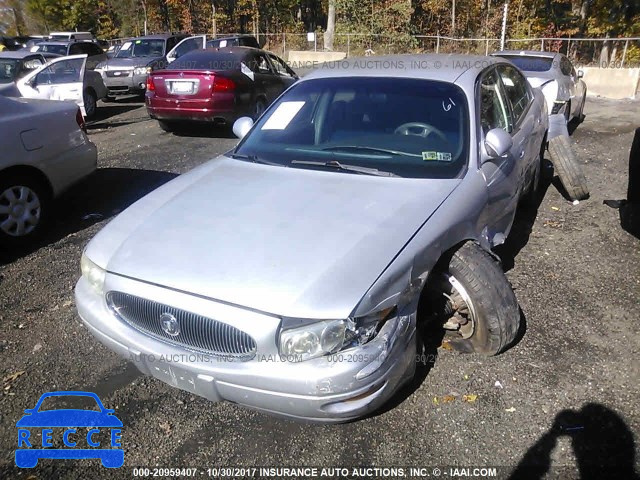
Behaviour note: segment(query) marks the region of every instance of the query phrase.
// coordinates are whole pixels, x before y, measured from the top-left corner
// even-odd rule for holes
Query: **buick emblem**
[[[160,317],[161,326],[163,331],[167,334],[171,336],[177,336],[180,332],[180,326],[178,321],[175,316],[169,313],[165,312]]]

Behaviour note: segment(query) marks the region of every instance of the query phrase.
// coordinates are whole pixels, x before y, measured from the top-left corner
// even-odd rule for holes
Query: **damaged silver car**
[[[135,363],[142,372],[213,401],[225,400],[275,414],[321,422],[341,422],[367,415],[381,406],[413,375],[421,342],[416,328],[420,322],[435,322],[459,350],[494,355],[513,344],[521,321],[515,295],[490,249],[506,241],[519,201],[530,202],[537,192],[548,120],[544,99],[511,64],[493,57],[391,56],[375,60],[352,59],[336,68],[319,69],[292,86],[254,123],[248,116],[235,121],[234,130],[242,139],[235,149],[165,184],[121,213],[90,242],[82,256],[82,276],[76,285],[76,303],[81,318],[96,338]]]

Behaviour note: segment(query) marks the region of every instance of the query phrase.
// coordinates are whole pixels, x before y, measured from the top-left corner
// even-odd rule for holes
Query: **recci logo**
[[[17,422],[18,432],[18,444],[15,454],[16,465],[21,468],[34,468],[40,459],[100,459],[104,467],[119,468],[124,464],[124,453],[121,443],[121,434],[122,422],[113,414],[114,410],[105,408],[97,395],[91,392],[73,391],[57,391],[43,394],[33,409],[25,409],[25,415]],[[67,401],[90,400],[90,408],[63,408],[42,410],[42,405],[45,400],[49,403]]]

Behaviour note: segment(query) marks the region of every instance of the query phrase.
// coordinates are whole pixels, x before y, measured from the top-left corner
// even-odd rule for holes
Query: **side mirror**
[[[485,147],[489,155],[493,158],[499,158],[506,154],[511,148],[513,144],[511,136],[501,128],[494,128],[487,133],[485,139]]]
[[[584,73],[583,70],[578,70],[577,73],[577,78],[582,78],[584,77]]]
[[[252,127],[254,123],[252,117],[241,117],[236,120],[233,125],[232,129],[234,134],[241,140],[249,131]]]

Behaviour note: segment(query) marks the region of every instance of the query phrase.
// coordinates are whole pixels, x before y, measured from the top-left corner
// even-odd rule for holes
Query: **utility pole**
[[[506,27],[507,23],[508,1],[505,1],[502,25],[501,40],[500,50],[502,51],[505,49]]]
[[[212,0],[211,4],[212,10],[212,35],[215,40],[217,34],[216,29],[216,20],[215,16],[216,14],[216,10],[215,5],[213,0]]]
[[[452,17],[451,24],[452,24],[451,31],[451,36],[453,37],[455,34],[455,26],[456,6],[456,0],[452,0]]]

